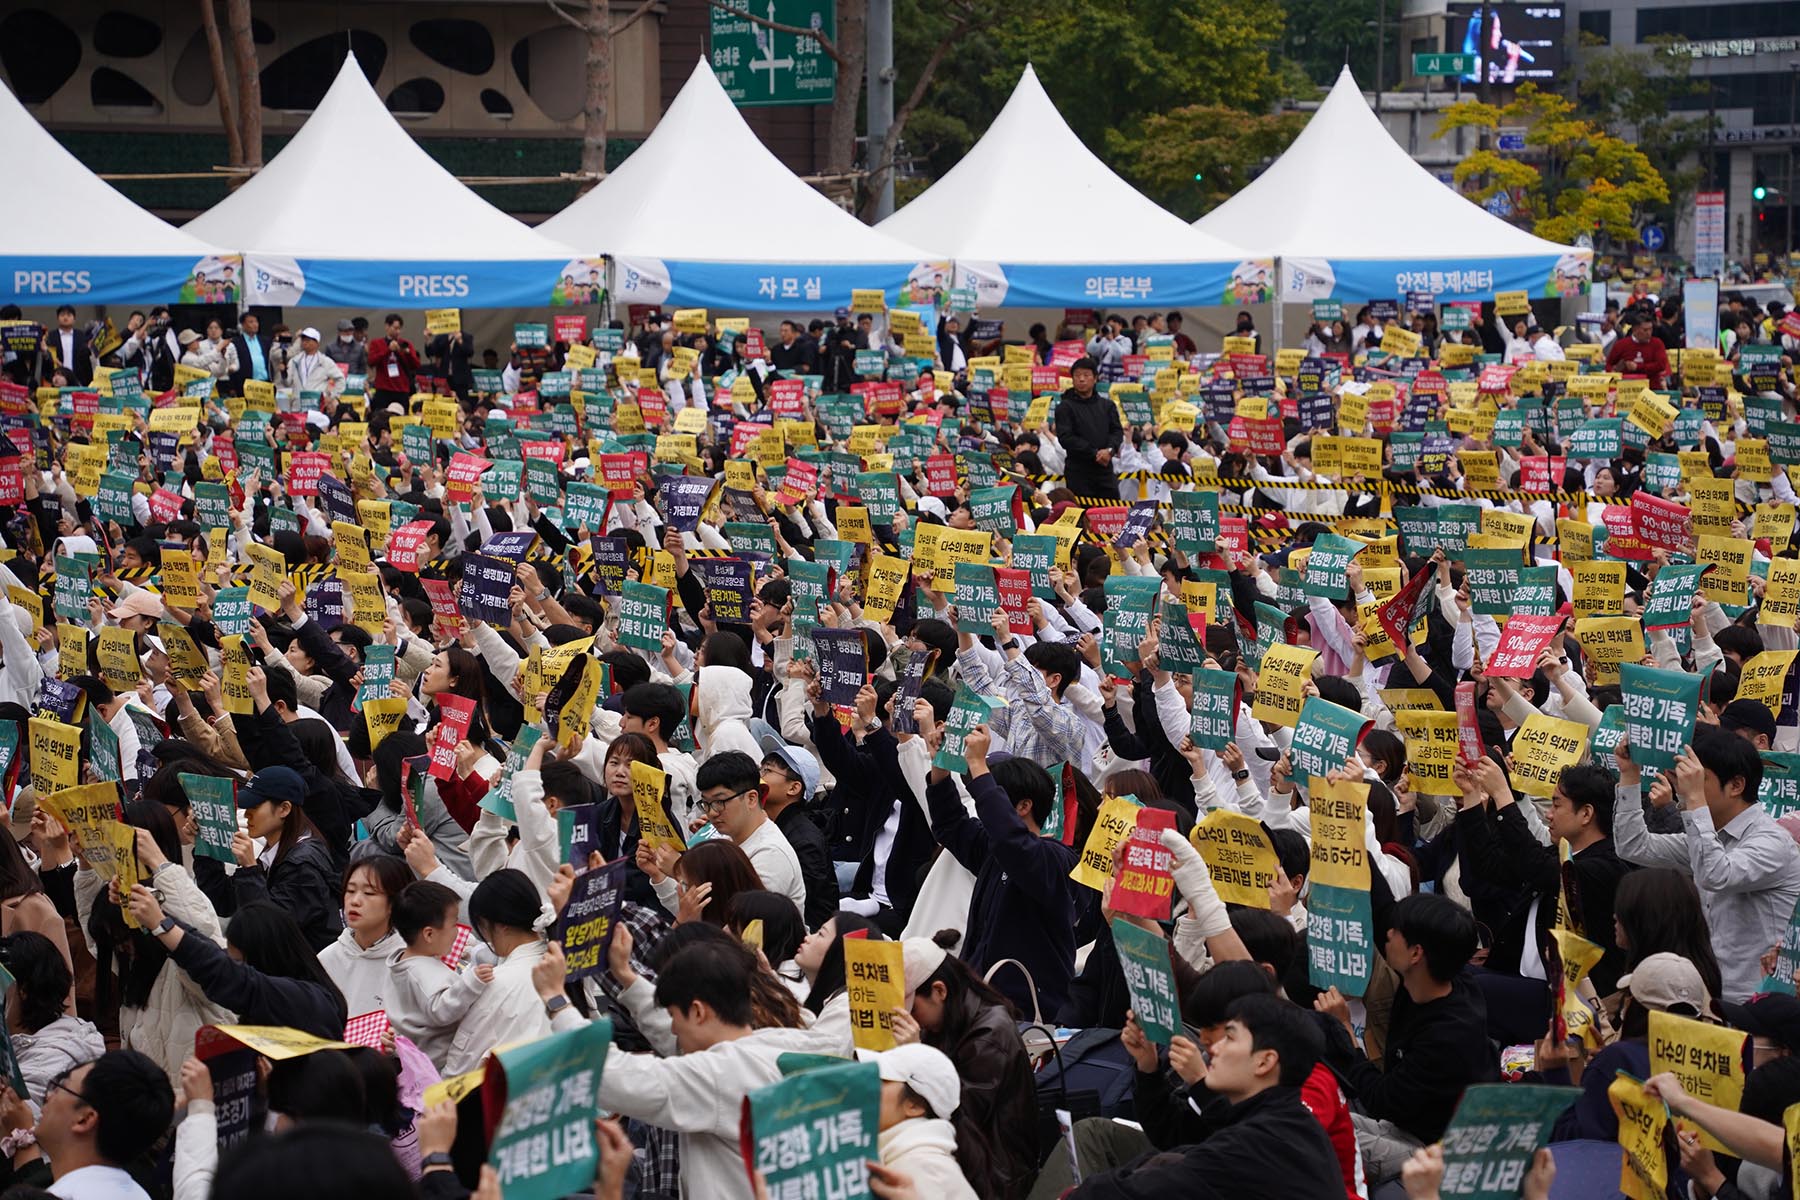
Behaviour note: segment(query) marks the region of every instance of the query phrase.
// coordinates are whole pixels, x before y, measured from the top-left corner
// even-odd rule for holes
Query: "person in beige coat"
[[[960,1102],[961,1082],[950,1058],[937,1048],[921,1043],[909,1043],[881,1052],[857,1051],[858,1059],[878,1065],[881,1081],[878,1150],[881,1165],[909,1176],[918,1195],[936,1200],[976,1200],[977,1195],[958,1163],[956,1131],[949,1119]]]

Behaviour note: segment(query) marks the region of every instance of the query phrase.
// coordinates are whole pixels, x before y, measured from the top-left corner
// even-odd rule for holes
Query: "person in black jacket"
[[[243,906],[227,927],[227,942],[235,957],[206,937],[192,936],[183,924],[165,916],[153,892],[140,884],[132,888],[129,904],[133,916],[156,935],[173,960],[194,981],[209,1000],[233,1012],[244,1024],[291,1027],[337,1042],[342,1037],[347,1019],[347,1002],[326,973],[292,916],[277,904],[259,903]]]
[[[230,374],[228,384],[231,395],[242,395],[244,383],[251,380],[274,382],[275,374],[271,365],[271,340],[260,333],[260,319],[254,312],[245,312],[241,315],[238,329],[229,340],[234,349],[237,366]]]
[[[1473,973],[1487,1000],[1489,1034],[1504,1045],[1540,1038],[1550,1017],[1550,988],[1545,981],[1555,976],[1552,928],[1556,927],[1560,897],[1567,893],[1569,925],[1606,952],[1589,974],[1599,995],[1611,995],[1625,969],[1625,954],[1615,943],[1613,923],[1614,899],[1620,880],[1634,868],[1616,855],[1610,835],[1616,783],[1610,771],[1594,766],[1566,767],[1556,783],[1549,814],[1550,846],[1536,839],[1498,764],[1484,758],[1468,783],[1455,826],[1463,861],[1481,877],[1522,887],[1526,895],[1497,930],[1487,960]],[[1572,853],[1566,869],[1554,845],[1566,838]]]
[[[1253,1195],[1279,1197],[1331,1197],[1345,1192],[1335,1153],[1323,1127],[1301,1101],[1300,1090],[1323,1054],[1324,1041],[1317,1026],[1294,1005],[1270,995],[1248,995],[1232,1003],[1222,1034],[1212,1043],[1205,1078],[1207,1089],[1230,1103],[1202,1140],[1173,1150],[1149,1153],[1127,1166],[1088,1177],[1068,1196],[1075,1200],[1181,1197],[1199,1200]]]
[[[299,773],[286,765],[260,768],[237,793],[237,805],[245,810],[247,830],[236,831],[231,848],[239,869],[231,876],[231,893],[237,910],[258,902],[271,901],[293,916],[315,952],[334,942],[342,928],[338,889],[340,874],[325,839],[306,812],[307,786]],[[259,857],[251,839],[263,838],[266,847]]]
[[[1441,894],[1427,893],[1405,897],[1394,905],[1382,952],[1386,962],[1402,979],[1395,997],[1381,1067],[1366,1060],[1361,1047],[1333,1062],[1361,1110],[1353,1116],[1370,1186],[1396,1177],[1413,1150],[1440,1139],[1466,1086],[1498,1079],[1497,1056],[1486,1034],[1486,1008],[1481,992],[1465,969],[1478,944],[1475,920],[1469,911]],[[1334,986],[1316,999],[1314,1007],[1336,1019],[1354,1034],[1345,997]]]
[[[1065,483],[1079,497],[1119,498],[1119,484],[1113,465],[1113,455],[1122,442],[1124,429],[1115,403],[1096,392],[1097,365],[1091,357],[1083,357],[1071,366],[1072,387],[1063,393],[1055,414],[1055,433],[1066,455]]]
[[[820,772],[817,760],[803,748],[789,744],[772,730],[757,731],[758,740],[765,753],[759,768],[765,811],[788,841],[799,862],[805,893],[804,917],[807,930],[819,927],[837,911],[839,898],[837,878],[824,831],[807,811],[819,787]]]
[[[1077,851],[1054,838],[1040,836],[1055,801],[1055,783],[1042,766],[1013,756],[989,766],[987,758],[992,736],[986,725],[977,725],[965,738],[966,779],[978,816],[969,817],[948,771],[934,766],[929,775],[926,797],[935,837],[976,878],[960,958],[979,974],[1006,958],[1016,959],[1026,967],[1037,987],[1034,998],[1021,972],[1009,970],[997,975],[995,987],[1024,1012],[1056,1013],[1063,1006],[1074,971],[1076,906],[1070,874],[1077,862]],[[932,713],[928,703],[914,706],[921,730],[930,739]]]

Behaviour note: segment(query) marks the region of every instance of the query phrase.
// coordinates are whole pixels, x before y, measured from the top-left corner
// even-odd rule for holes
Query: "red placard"
[[[149,498],[149,505],[153,521],[165,525],[179,517],[184,501],[182,496],[164,487],[158,486]],[[8,503],[4,498],[4,485],[0,485],[0,504]]]
[[[493,465],[490,461],[467,451],[457,451],[446,468],[445,483],[447,498],[454,502],[466,502],[470,500],[482,474]]]
[[[562,314],[553,317],[553,341],[572,344],[584,341],[587,336],[587,316],[583,314]]]
[[[637,453],[606,453],[599,456],[600,470],[597,482],[608,489],[616,497],[630,497],[633,493],[633,486],[639,473],[639,461],[642,456]]]
[[[640,388],[638,394],[638,402],[646,427],[660,429],[665,422],[667,414],[667,396],[659,390],[651,388]]]
[[[1078,339],[1055,342],[1052,346],[1051,361],[1052,366],[1065,369],[1086,355],[1085,343]]]
[[[1022,636],[1032,635],[1034,630],[1028,610],[1031,594],[1030,572],[1024,569],[1004,568],[996,567],[995,574],[997,587],[1003,611],[1007,614],[1010,632]]]
[[[24,493],[23,480],[24,460],[17,456],[0,457],[0,506],[18,506],[24,504]]]
[[[1513,615],[1507,620],[1496,648],[1485,666],[1485,672],[1489,677],[1529,678],[1535,670],[1538,657],[1554,638],[1564,619],[1558,614],[1546,615]]]
[[[217,434],[212,441],[213,452],[218,459],[222,470],[226,472],[234,472],[239,466],[234,436],[226,434]]]
[[[1525,491],[1560,491],[1566,467],[1566,456],[1532,455],[1520,458],[1519,489]]]
[[[1245,420],[1244,425],[1251,453],[1257,456],[1278,457],[1286,450],[1283,421],[1276,418],[1259,420]]]
[[[433,733],[429,773],[435,778],[446,782],[452,778],[456,763],[456,748],[467,737],[475,712],[475,699],[441,692],[437,698],[440,720]]]
[[[777,419],[805,419],[805,383],[798,379],[773,379],[768,384],[769,408]]]
[[[1516,366],[1501,364],[1487,364],[1482,370],[1478,379],[1478,393],[1504,393],[1510,390],[1510,378],[1518,371]]]
[[[869,382],[864,394],[867,412],[875,416],[899,416],[904,410],[904,396],[903,385],[898,381]]]
[[[516,415],[534,414],[540,411],[539,396],[537,390],[533,389],[522,390],[515,394],[514,399],[509,411]]]
[[[1413,575],[1405,586],[1376,608],[1376,618],[1383,631],[1396,647],[1404,648],[1412,613],[1419,597],[1431,583],[1435,573],[1430,570],[1421,570]]]
[[[809,502],[818,496],[818,465],[800,459],[788,457],[781,485],[782,500],[790,504]]]
[[[1120,864],[1108,904],[1115,911],[1162,921],[1170,917],[1173,894],[1171,869],[1172,853],[1160,844],[1162,830],[1175,828],[1175,813],[1165,809],[1145,807],[1137,809],[1136,824],[1120,848]]]
[[[956,489],[956,468],[954,456],[946,453],[930,455],[925,461],[926,477],[926,491],[930,496],[944,496],[953,495]]]
[[[1636,536],[1633,512],[1629,505],[1607,505],[1603,510],[1602,521],[1607,531],[1605,550],[1609,556],[1635,561],[1651,561],[1654,556],[1652,549]]]
[[[519,442],[520,451],[525,460],[539,460],[551,462],[560,467],[566,458],[566,444],[560,440],[528,440]]]
[[[743,344],[745,357],[753,360],[765,358],[767,352],[764,332],[761,328],[752,326],[745,331],[741,338]]]
[[[1485,753],[1477,719],[1476,685],[1472,680],[1457,685],[1455,693],[1456,709],[1458,720],[1458,757],[1464,766],[1471,766],[1481,760]]]
[[[1140,379],[1149,361],[1147,355],[1134,354],[1124,356],[1121,361],[1121,365],[1124,379],[1132,381]]]
[[[434,636],[440,643],[448,638],[460,637],[464,627],[464,620],[457,606],[453,587],[448,580],[425,577],[419,580],[432,606]]]
[[[1034,395],[1059,390],[1060,372],[1055,365],[1046,366],[1034,365],[1031,369],[1031,390]]]
[[[318,495],[318,479],[329,470],[330,460],[326,453],[313,451],[300,451],[288,455],[288,474],[287,489],[292,495],[305,497]]]
[[[1130,510],[1129,506],[1099,506],[1086,509],[1083,520],[1091,534],[1097,539],[1103,542],[1110,542],[1117,538],[1123,528]]]
[[[433,531],[434,521],[414,521],[392,532],[388,540],[386,560],[397,569],[417,574],[427,551],[426,538]],[[450,612],[456,612],[453,597],[450,603]],[[444,581],[436,581],[443,584],[448,595],[448,584]],[[428,592],[430,581],[426,581]]]
[[[1638,490],[1630,501],[1631,531],[1637,540],[1650,548],[1659,548],[1675,553],[1687,552],[1693,539],[1691,512],[1687,507]]]
[[[37,411],[32,399],[30,390],[24,386],[7,381],[0,381],[0,412],[19,414],[35,413]]]

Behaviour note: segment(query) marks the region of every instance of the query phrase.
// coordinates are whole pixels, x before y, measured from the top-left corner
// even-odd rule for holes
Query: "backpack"
[[[1068,1112],[1073,1122],[1090,1117],[1135,1117],[1135,1064],[1122,1044],[1120,1030],[1096,1028],[1081,1031],[1052,1052],[1037,1072],[1036,1090],[1038,1114],[1037,1131],[1040,1159],[1054,1149],[1061,1136],[1055,1113],[1059,1108]]]

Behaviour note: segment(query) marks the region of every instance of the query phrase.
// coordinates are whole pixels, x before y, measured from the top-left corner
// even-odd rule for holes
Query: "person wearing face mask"
[[[337,322],[335,339],[324,347],[324,353],[341,367],[346,375],[367,375],[367,345],[357,338],[353,322],[347,319],[341,319]]]
[[[1253,353],[1261,353],[1260,333],[1255,329],[1252,315],[1246,311],[1241,311],[1237,314],[1235,326],[1234,336],[1251,338],[1255,345]]]

